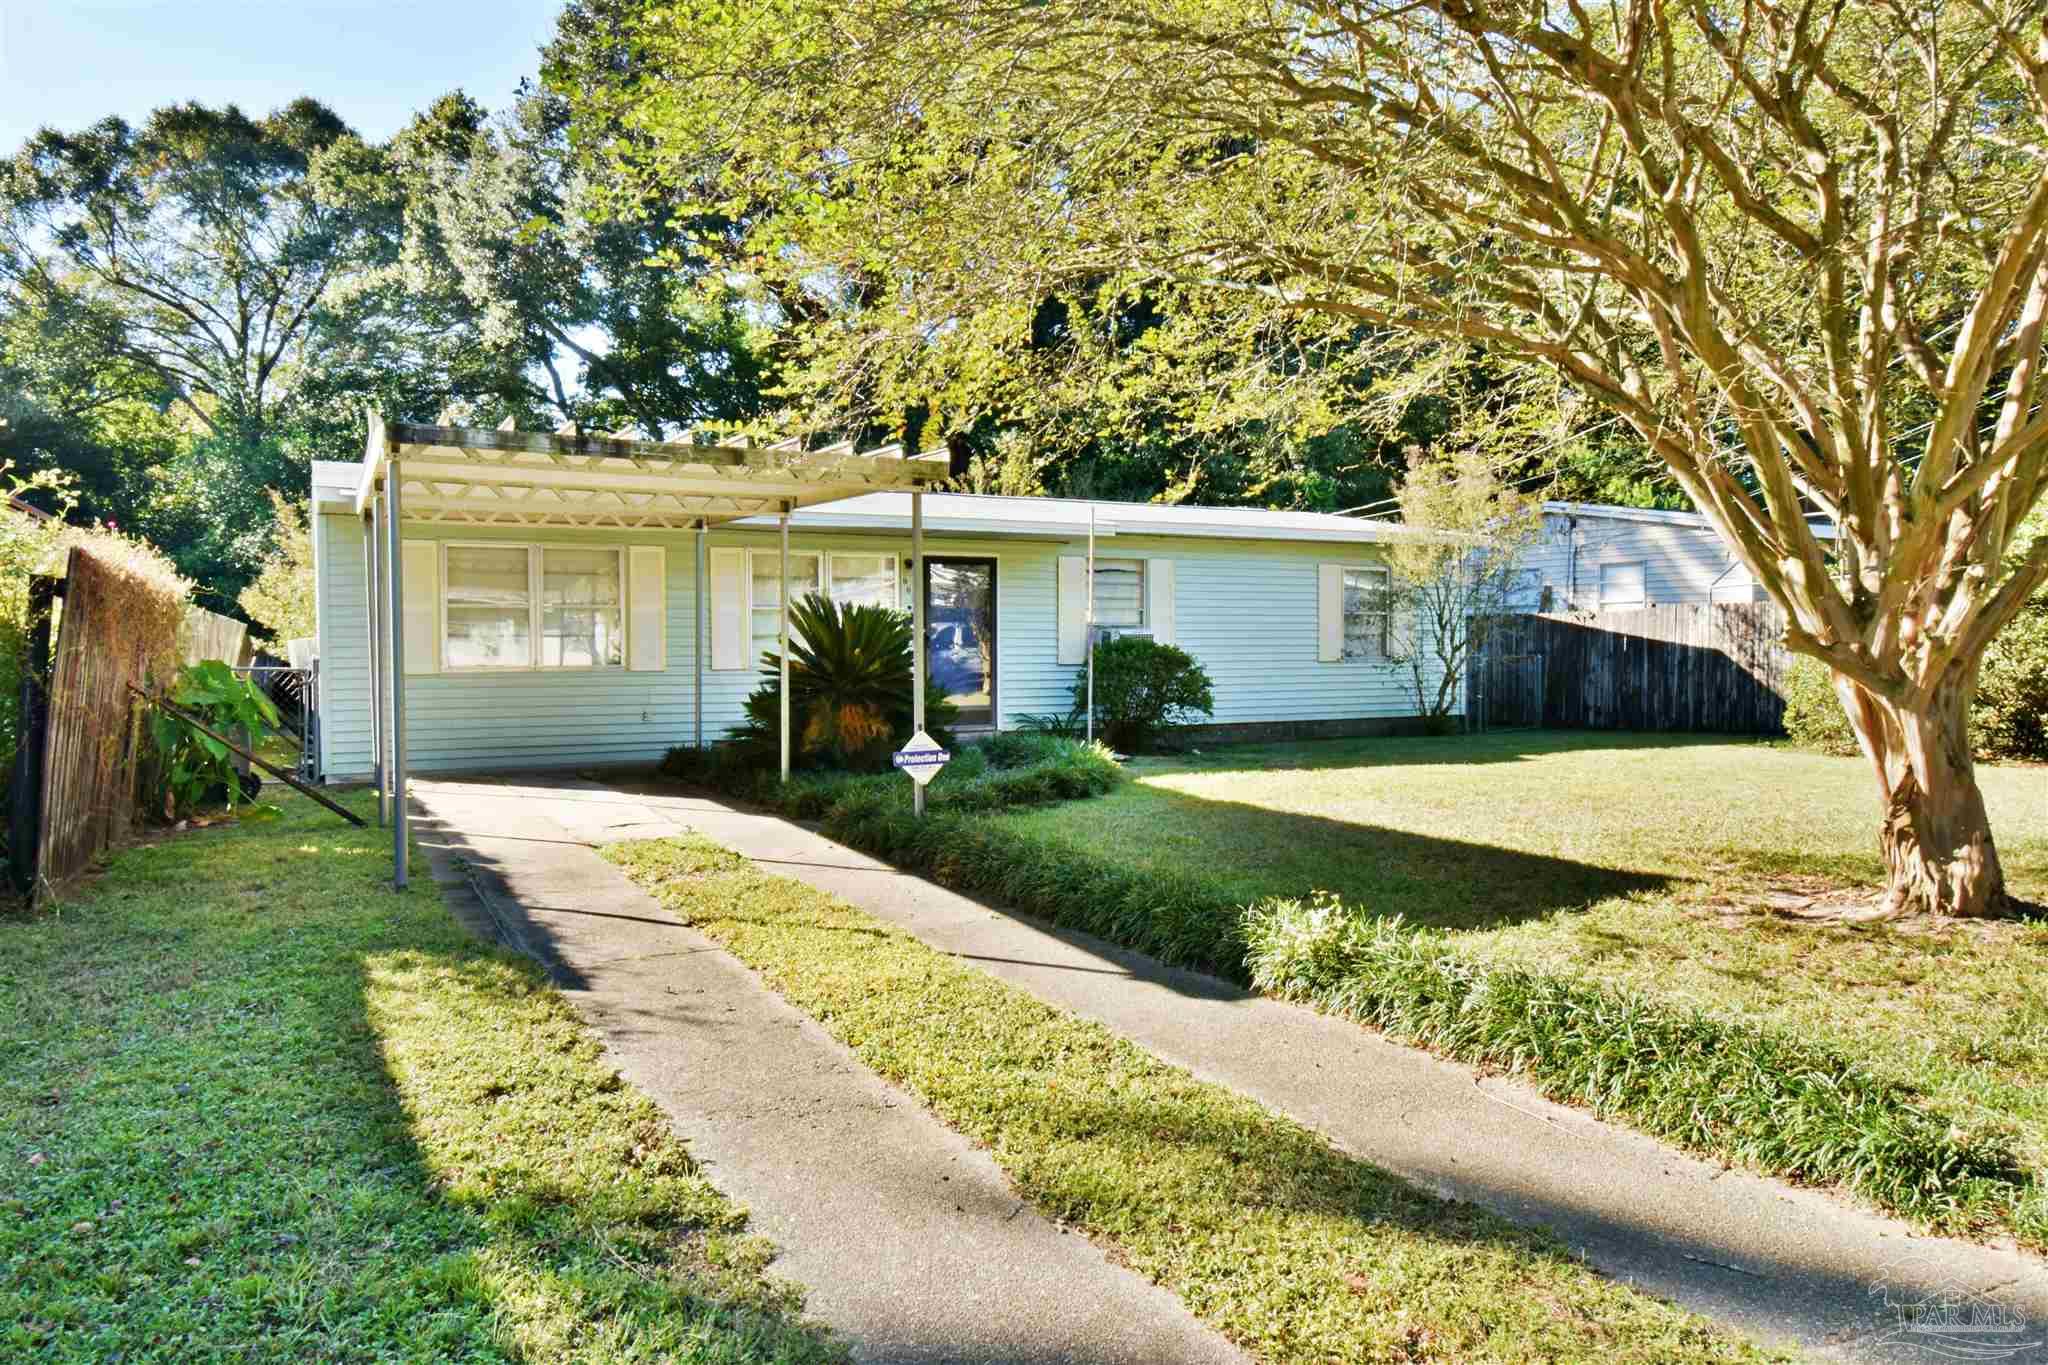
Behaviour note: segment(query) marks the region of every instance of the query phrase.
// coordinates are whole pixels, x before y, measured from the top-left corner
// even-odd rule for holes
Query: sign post
[[[951,755],[920,728],[907,742],[904,748],[891,755],[894,766],[907,774],[915,784],[918,813],[922,814],[924,789],[950,759]]]

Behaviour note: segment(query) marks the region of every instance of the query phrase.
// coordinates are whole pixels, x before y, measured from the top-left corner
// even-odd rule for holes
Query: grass
[[[1100,1026],[1060,1012],[807,885],[761,873],[739,856],[696,837],[620,843],[604,851],[672,911],[722,944],[860,1057],[991,1152],[1022,1194],[1049,1217],[1086,1232],[1260,1359],[1270,1362],[1601,1359],[1624,1361],[1758,1359],[1754,1349],[1688,1314],[1595,1274],[1543,1233],[1512,1226],[1474,1207],[1441,1200],[1335,1150],[1315,1134],[1222,1087],[1198,1081]]]
[[[743,1214],[704,1181],[652,1102],[620,1082],[591,1035],[529,963],[478,944],[455,925],[431,885],[391,892],[385,832],[356,829],[289,793],[242,819],[131,849],[55,911],[0,921],[0,1356],[70,1361],[341,1360],[824,1362],[844,1359],[840,1347],[802,1321],[794,1292],[765,1275],[770,1248],[746,1232]]]
[[[1668,737],[1511,733],[1434,740],[1395,739],[1227,749],[1133,765],[1134,779],[1096,801],[1001,814],[982,834],[1121,875],[1145,874],[1208,888],[1218,943],[1239,925],[1220,907],[1331,891],[1353,917],[1440,930],[1463,962],[1587,983],[1617,1002],[1640,996],[1676,1020],[1695,1015],[1792,1039],[1845,1061],[1970,1130],[2003,1134],[2027,1171],[2048,1172],[2048,922],[1961,926],[1948,931],[1821,926],[1758,910],[1771,894],[1876,884],[1875,804],[1861,764],[1770,745]],[[2048,900],[2048,769],[2006,768],[1981,772],[2010,883],[2020,896]],[[2048,1247],[2048,1198],[2037,1185],[2010,1210],[1973,1212]],[[1963,1195],[1967,1181],[1933,1199],[1886,1200],[1884,1174],[1873,1170],[1872,1197],[1925,1217]],[[1889,1159],[1881,1148],[1841,1153],[1851,1170]]]

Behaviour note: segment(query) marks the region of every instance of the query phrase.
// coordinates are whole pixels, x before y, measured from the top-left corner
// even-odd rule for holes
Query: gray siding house
[[[1543,504],[1545,534],[1527,561],[1515,605],[1524,610],[1551,612],[1609,610],[1700,603],[1753,603],[1768,599],[1713,525],[1700,513],[1554,501]],[[1812,519],[1817,529],[1826,526],[1823,518]]]
[[[1323,514],[923,493],[926,584],[910,582],[910,493],[889,490],[821,502],[790,514],[791,592],[909,607],[917,590],[926,593],[929,668],[962,711],[962,730],[1008,728],[1030,713],[1064,713],[1085,658],[1088,543],[1093,522],[1097,629],[1144,633],[1187,649],[1215,680],[1215,726],[1235,734],[1360,734],[1397,728],[1417,710],[1402,670],[1388,664],[1406,625],[1385,610],[1383,545],[1418,532],[1398,525]],[[427,773],[653,761],[674,745],[718,740],[738,721],[776,639],[781,560],[776,516],[734,516],[698,530],[636,514],[561,516],[476,510],[540,505],[512,483],[487,498],[462,491],[454,455],[425,475],[408,462],[400,517],[405,771]],[[376,749],[366,508],[377,472],[361,464],[320,462],[313,467],[322,772],[336,782],[368,776]]]

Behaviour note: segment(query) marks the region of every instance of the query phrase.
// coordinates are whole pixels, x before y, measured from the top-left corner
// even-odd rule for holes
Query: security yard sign
[[[941,747],[923,730],[919,730],[909,739],[904,748],[891,755],[894,765],[907,773],[920,788],[929,783],[950,759],[950,753]]]

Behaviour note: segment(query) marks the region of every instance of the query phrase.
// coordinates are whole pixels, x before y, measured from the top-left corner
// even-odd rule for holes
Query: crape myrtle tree
[[[553,75],[588,117],[633,130],[618,150],[650,188],[715,175],[727,200],[761,205],[751,263],[767,289],[852,271],[888,283],[860,313],[822,313],[809,338],[811,365],[934,392],[1016,355],[1036,301],[1066,289],[1101,311],[1143,293],[1173,321],[1100,383],[1201,371],[1236,403],[1297,404],[1345,368],[1217,364],[1275,346],[1347,346],[1352,365],[1386,367],[1472,341],[1548,375],[1624,420],[1787,613],[1786,644],[1826,664],[1881,792],[1886,892],[1871,914],[1993,915],[2011,907],[1971,758],[1965,720],[1984,647],[2048,576],[2048,541],[2016,533],[2048,477],[2041,348],[2048,301],[2048,46],[2040,0],[1636,0],[1511,3],[1506,0],[1124,0],[780,0],[765,5],[652,5],[619,26],[625,58]],[[1834,545],[1808,528],[1812,509],[1840,524]]]

